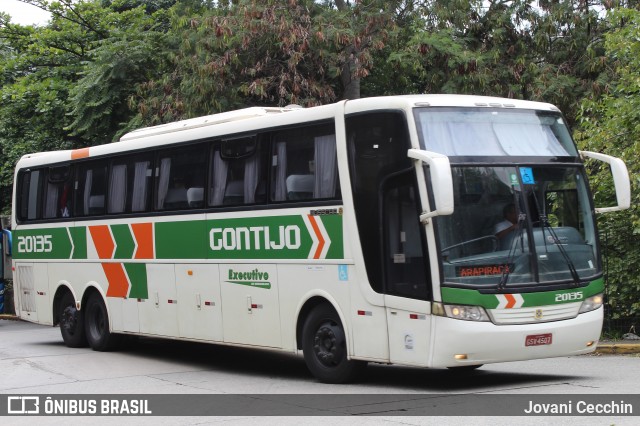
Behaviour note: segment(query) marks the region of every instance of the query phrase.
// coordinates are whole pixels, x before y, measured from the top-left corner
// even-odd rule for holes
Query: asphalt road
[[[308,372],[301,357],[275,352],[145,338],[130,342],[127,347],[117,352],[101,353],[87,349],[70,349],[63,345],[58,329],[16,321],[0,320],[0,393],[13,395],[32,394],[273,394],[315,394],[344,395],[347,402],[349,395],[415,395],[419,398],[445,395],[493,395],[497,394],[541,396],[551,394],[565,395],[640,394],[640,355],[593,355],[487,365],[469,375],[453,374],[447,370],[431,370],[372,364],[368,367],[365,378],[358,383],[345,385],[330,385],[317,382]],[[368,424],[565,424],[630,425],[639,423],[639,417],[518,417],[516,421],[506,417],[379,417],[359,417]],[[168,417],[126,418],[126,424],[251,424],[258,420],[263,424],[354,424],[354,417],[263,417],[252,415],[229,417]],[[45,424],[68,424],[69,419],[64,417],[42,418]],[[92,417],[91,424],[113,424],[115,417]],[[11,424],[34,424],[29,420],[12,417]]]

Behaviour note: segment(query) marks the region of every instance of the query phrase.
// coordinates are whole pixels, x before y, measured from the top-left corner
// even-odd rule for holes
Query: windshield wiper
[[[580,286],[580,278],[578,273],[571,259],[561,243],[554,230],[547,219],[546,215],[542,214],[540,216],[540,220],[543,226],[543,235],[542,235],[545,247],[545,250],[548,255],[548,250],[544,233],[544,229],[547,228],[552,237],[555,244],[562,256],[566,263],[576,287]]]
[[[532,191],[533,198],[539,215],[540,222],[542,225],[542,238],[545,249],[545,252],[548,256],[548,248],[546,238],[544,233],[544,229],[547,228],[555,244],[566,263],[573,280],[576,287],[580,286],[580,277],[570,257],[562,245],[553,228],[549,222],[546,214],[542,213],[535,191]]]
[[[522,235],[522,231],[524,230],[523,224],[525,223],[526,219],[526,214],[520,213],[517,220],[517,227],[514,231],[514,236],[511,243],[507,257],[498,286],[498,290],[503,290],[507,284],[511,271],[510,266],[515,258],[515,255],[517,251],[518,241],[520,241],[520,245],[521,253],[524,253],[524,244]]]

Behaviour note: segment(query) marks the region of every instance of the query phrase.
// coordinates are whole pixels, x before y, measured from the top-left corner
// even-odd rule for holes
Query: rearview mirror
[[[435,216],[452,214],[454,210],[453,183],[450,164],[447,156],[437,153],[429,151],[413,149],[408,149],[408,157],[428,165],[429,173],[432,185],[432,193],[435,204],[435,208],[430,211],[420,215],[420,220],[424,221],[429,218]]]
[[[624,161],[618,158],[599,153],[587,151],[579,151],[580,155],[584,158],[586,157],[601,161],[609,164],[613,178],[617,201],[618,205],[613,207],[595,208],[595,213],[601,213],[624,210],[629,208],[631,195],[630,190],[630,183],[628,171]]]

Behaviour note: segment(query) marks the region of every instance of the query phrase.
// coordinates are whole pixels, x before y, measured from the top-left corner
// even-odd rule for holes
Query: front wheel
[[[85,329],[84,325],[83,312],[76,309],[76,304],[72,293],[67,290],[62,297],[59,304],[58,313],[59,324],[62,337],[64,342],[67,347],[74,348],[83,347],[87,345],[87,340],[85,334]]]
[[[338,315],[330,305],[322,304],[313,309],[307,318],[303,327],[303,351],[306,364],[311,373],[323,383],[344,383],[354,380],[367,364],[363,361],[347,360],[347,349],[345,333]]]
[[[109,325],[109,320],[107,310],[102,298],[98,293],[94,293],[89,296],[84,309],[85,328],[87,339],[90,346],[93,350],[100,351],[107,351],[115,349],[120,342],[121,336],[110,332]]]

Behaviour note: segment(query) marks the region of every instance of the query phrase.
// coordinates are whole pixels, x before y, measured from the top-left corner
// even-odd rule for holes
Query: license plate
[[[547,334],[530,335],[526,336],[525,342],[525,346],[533,346],[548,345],[552,344],[552,333],[545,333]]]

